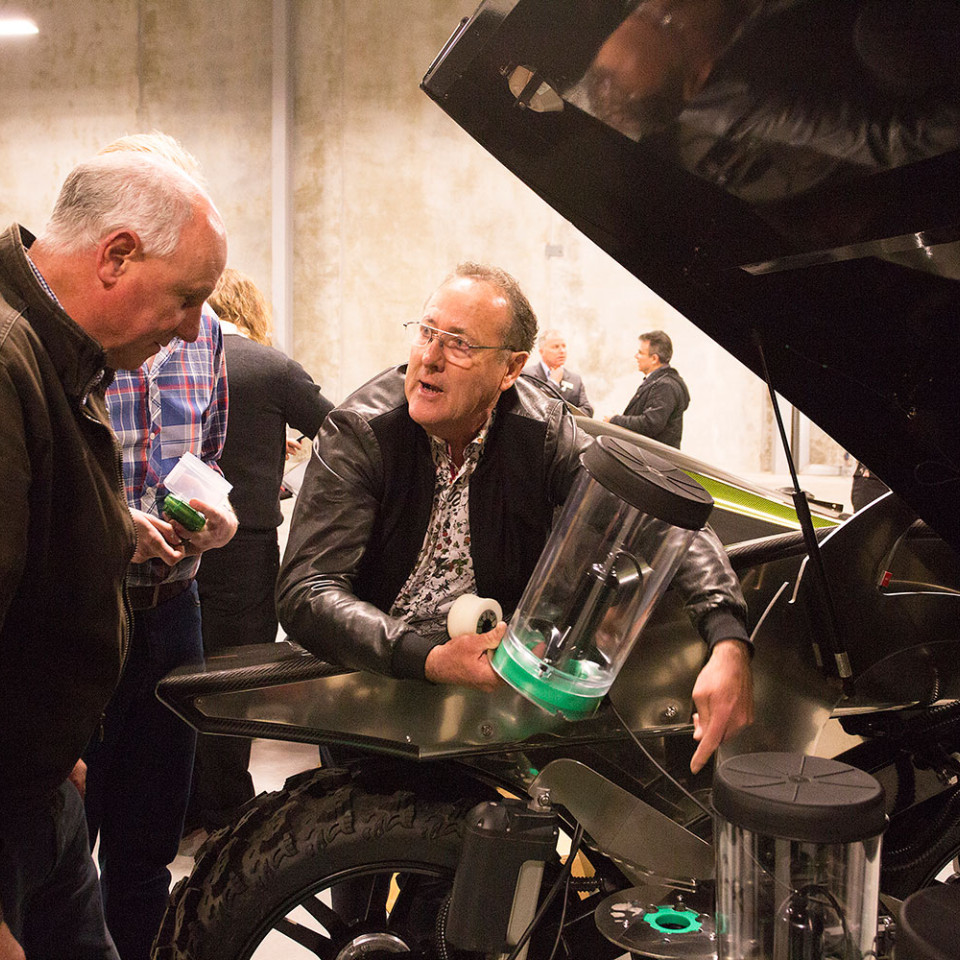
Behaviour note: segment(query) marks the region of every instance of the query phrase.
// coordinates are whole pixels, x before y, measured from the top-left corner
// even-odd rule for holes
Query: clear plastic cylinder
[[[715,772],[713,793],[716,863],[716,920],[718,960],[874,960],[876,948],[881,841],[886,822],[882,787],[871,775],[838,761],[796,754],[771,752],[744,755],[726,760]]]
[[[716,837],[717,861],[717,923],[719,960],[857,960],[874,957],[879,895],[880,837],[844,844],[818,844],[762,835],[721,820]]]
[[[704,492],[694,500],[697,522],[685,527],[645,512],[602,482],[609,463],[603,459],[595,473],[584,471],[570,495],[492,662],[495,669],[522,694],[546,710],[574,720],[591,715],[612,684],[659,599],[668,586],[697,531],[712,503]],[[688,503],[681,496],[681,518],[686,523]],[[612,486],[623,477],[615,473]],[[684,486],[694,483],[683,475]],[[660,512],[670,514],[668,503]],[[642,489],[635,499],[644,500]],[[650,482],[646,474],[640,484]]]

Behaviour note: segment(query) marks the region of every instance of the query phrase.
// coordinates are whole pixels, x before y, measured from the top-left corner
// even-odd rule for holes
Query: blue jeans
[[[83,803],[73,783],[64,782],[49,802],[16,811],[4,810],[0,815],[0,897],[6,922],[26,953],[28,960],[119,960],[118,953],[106,929],[98,881],[88,842]]]
[[[95,736],[85,756],[88,766],[86,809],[91,845],[99,834],[100,878],[107,924],[123,960],[149,960],[151,944],[158,930],[167,901],[170,881],[168,866],[177,853],[189,792],[196,736],[195,731],[155,698],[157,681],[178,666],[202,661],[201,621],[196,583],[184,592],[152,609],[136,612],[130,648],[121,679],[106,712],[102,739]]]

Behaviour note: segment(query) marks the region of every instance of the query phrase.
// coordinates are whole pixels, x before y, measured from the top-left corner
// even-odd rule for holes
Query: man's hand
[[[229,542],[236,532],[238,525],[237,517],[229,504],[216,508],[197,499],[190,499],[189,505],[204,514],[206,521],[202,530],[194,532],[188,530],[175,520],[171,520],[170,524],[178,541],[186,555],[198,555],[209,549],[220,547]]]
[[[302,436],[298,439],[287,438],[285,444],[285,459],[289,460],[292,457],[296,459],[301,458],[304,453],[309,451],[311,444],[309,438]]]
[[[700,743],[691,760],[691,772],[697,773],[720,744],[730,739],[742,729],[753,722],[754,713],[750,651],[742,641],[730,639],[720,641],[714,646],[710,657],[698,676],[692,693],[696,711],[693,716],[694,726],[694,739]]]
[[[2,920],[0,920],[0,960],[26,960],[25,954],[22,948],[18,942],[14,937],[8,925]]]
[[[507,629],[506,623],[502,621],[492,630],[482,634],[463,634],[433,648],[428,655],[425,664],[425,677],[434,683],[455,684],[491,692],[503,682],[493,670],[487,653],[498,647]]]
[[[182,539],[171,523],[131,507],[130,512],[137,531],[137,547],[131,562],[140,563],[152,558],[158,558],[171,567],[186,556],[186,547],[181,543]]]

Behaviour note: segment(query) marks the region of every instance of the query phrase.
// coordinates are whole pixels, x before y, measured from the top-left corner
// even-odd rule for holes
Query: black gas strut
[[[765,382],[768,388],[782,445],[786,458],[793,488],[791,494],[803,536],[813,577],[814,590],[821,603],[811,605],[811,615],[818,635],[823,638],[824,644],[832,658],[837,675],[847,687],[852,674],[849,657],[839,629],[836,609],[829,586],[806,495],[800,488],[795,465],[767,364],[759,331],[754,330],[754,339],[759,355]],[[815,636],[812,642],[818,662],[823,662],[819,640]]]

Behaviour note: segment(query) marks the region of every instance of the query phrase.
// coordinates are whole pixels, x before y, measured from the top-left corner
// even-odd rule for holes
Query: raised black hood
[[[491,0],[461,25],[425,76],[422,88],[464,129],[576,227],[752,370],[764,377],[764,360],[773,387],[879,475],[947,540],[960,549],[960,9],[952,0]]]

